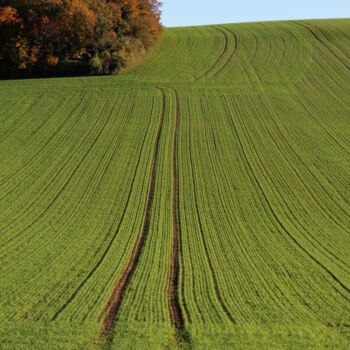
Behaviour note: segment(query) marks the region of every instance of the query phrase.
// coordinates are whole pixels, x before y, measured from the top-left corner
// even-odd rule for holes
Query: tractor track
[[[155,146],[153,154],[151,169],[151,177],[145,214],[142,227],[141,233],[134,246],[128,261],[123,270],[120,277],[117,279],[112,292],[101,314],[102,324],[100,332],[101,337],[106,339],[110,344],[113,339],[112,331],[121,305],[128,287],[136,270],[149,230],[152,204],[153,200],[156,176],[157,164],[159,149],[160,139],[163,127],[165,111],[165,96],[162,91],[163,104],[160,121],[156,138]]]

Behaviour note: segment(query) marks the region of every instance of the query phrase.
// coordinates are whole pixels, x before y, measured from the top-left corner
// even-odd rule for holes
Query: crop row
[[[64,348],[68,342],[79,343],[82,335],[86,349],[97,340],[121,347],[177,347],[184,341],[189,347],[208,348],[249,343],[249,339],[255,339],[255,344],[268,344],[270,337],[284,348],[292,338],[304,346],[345,347],[350,321],[350,219],[349,180],[350,176],[349,79],[350,58],[348,20],[335,21],[258,23],[190,28],[166,29],[163,40],[139,63],[118,77],[94,77],[0,82],[0,324],[0,336],[9,339],[9,348],[26,348],[12,338],[30,331],[52,335],[51,348]],[[60,332],[70,338],[60,343]]]

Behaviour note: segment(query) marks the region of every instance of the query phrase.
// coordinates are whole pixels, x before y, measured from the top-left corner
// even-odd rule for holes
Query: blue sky
[[[323,18],[339,18],[350,17],[350,0],[161,0],[163,3],[163,11],[162,22],[166,27],[210,24],[229,23],[267,20],[300,19]]]

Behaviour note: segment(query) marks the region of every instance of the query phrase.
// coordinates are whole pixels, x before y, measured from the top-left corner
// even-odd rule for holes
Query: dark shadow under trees
[[[140,56],[160,38],[162,27],[160,21],[160,3],[156,0],[0,0],[0,74],[1,78],[16,77],[47,76],[68,76],[92,74],[114,74]]]

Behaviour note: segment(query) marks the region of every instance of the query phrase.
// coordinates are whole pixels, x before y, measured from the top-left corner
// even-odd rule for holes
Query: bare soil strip
[[[93,268],[79,285],[78,287],[54,315],[52,321],[56,320],[57,318],[74,299],[79,292],[90,279],[103,262],[115,240],[119,232],[121,226],[124,220],[125,215],[129,204],[131,195],[138,170],[140,162],[144,147],[145,142],[151,122],[151,116],[150,121],[147,128],[142,144],[139,156],[135,170],[126,202],[119,224],[112,237],[108,244],[104,250],[103,253]],[[106,173],[110,165],[115,154],[113,154],[105,170]],[[153,111],[154,106],[151,110]]]
[[[179,304],[178,295],[178,288],[179,266],[179,240],[178,238],[180,230],[177,219],[178,215],[178,199],[177,176],[177,143],[179,124],[179,103],[177,95],[176,97],[176,118],[174,131],[173,146],[173,164],[172,197],[172,207],[173,229],[172,258],[171,272],[170,285],[170,297],[171,315],[171,319],[173,326],[177,329],[182,329],[184,325],[183,315]]]
[[[174,89],[176,104],[176,117],[173,142],[173,179],[172,200],[173,232],[172,261],[170,281],[170,290],[169,297],[170,295],[171,318],[172,324],[175,329],[175,333],[176,341],[180,344],[190,348],[191,346],[191,339],[189,334],[185,328],[184,319],[180,305],[178,292],[179,284],[178,286],[179,276],[179,248],[179,242],[181,242],[181,229],[179,223],[179,212],[178,208],[179,202],[178,198],[179,194],[178,189],[178,177],[177,154],[177,144],[179,129],[180,116],[179,99],[175,90]]]
[[[101,314],[102,323],[100,336],[109,340],[113,339],[111,333],[119,310],[128,287],[136,270],[147,236],[149,230],[151,210],[154,192],[158,156],[160,139],[163,125],[165,110],[165,97],[163,94],[163,103],[160,121],[156,139],[151,168],[151,177],[146,209],[146,210],[141,233],[137,240],[127,263],[121,275],[115,283],[114,288],[110,297]]]

